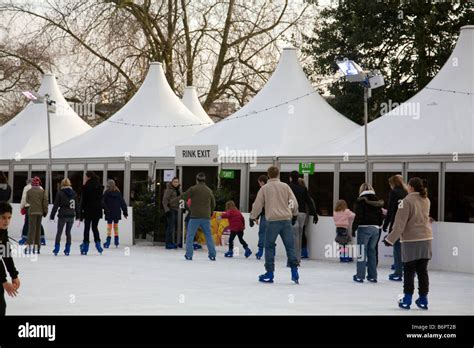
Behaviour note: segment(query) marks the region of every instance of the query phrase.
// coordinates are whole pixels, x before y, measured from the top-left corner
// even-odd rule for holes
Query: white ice
[[[218,257],[216,262],[209,261],[205,250],[195,252],[193,261],[185,261],[182,250],[166,250],[162,247],[141,244],[131,247],[112,248],[99,255],[92,245],[88,256],[80,256],[77,243],[73,245],[72,253],[68,258],[61,253],[56,257],[51,253],[53,241],[49,241],[36,260],[24,257],[15,258],[21,281],[20,295],[14,298],[7,297],[7,315],[98,315],[102,314],[139,315],[210,314],[237,315],[267,314],[272,315],[337,315],[341,314],[358,315],[448,315],[474,314],[474,274],[434,271],[430,271],[430,309],[424,312],[414,306],[408,311],[399,309],[396,303],[398,297],[402,292],[402,283],[386,280],[390,271],[387,267],[379,269],[379,283],[354,283],[351,278],[355,272],[355,264],[342,264],[331,261],[302,260],[299,286],[291,282],[289,269],[285,267],[286,261],[283,257],[276,260],[275,284],[262,284],[257,281],[257,276],[264,272],[263,260],[257,261],[253,255],[247,260],[242,254],[229,260],[223,257],[224,249],[218,249]]]

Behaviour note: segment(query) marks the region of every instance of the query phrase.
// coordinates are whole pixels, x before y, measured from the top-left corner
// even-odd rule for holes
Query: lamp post
[[[51,134],[50,113],[55,113],[56,111],[55,105],[56,102],[50,99],[50,95],[46,94],[42,96],[35,92],[26,91],[22,92],[24,96],[35,104],[45,104],[46,106],[47,125],[48,135],[48,159],[47,180],[49,188],[49,200],[51,204],[53,203],[52,184],[52,161],[51,138]]]
[[[384,79],[379,70],[368,71],[361,68],[358,64],[351,60],[345,58],[336,62],[340,70],[345,77],[346,81],[360,83],[364,88],[364,139],[365,147],[364,151],[365,173],[365,180],[367,183],[371,183],[371,178],[369,174],[368,147],[368,100],[371,96],[371,90],[380,87],[384,85]]]

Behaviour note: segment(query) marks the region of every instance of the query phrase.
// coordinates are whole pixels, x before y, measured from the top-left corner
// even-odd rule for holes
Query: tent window
[[[267,172],[250,172],[249,179],[249,211],[251,211],[252,207],[258,193],[258,191],[260,187],[258,183],[258,179],[260,175],[267,175]]]
[[[187,166],[183,168],[183,181],[182,185],[183,191],[185,191],[196,183],[196,175],[200,172],[204,172],[206,176],[206,184],[213,190],[215,190],[217,186],[217,172],[218,168],[216,166],[206,167],[201,167]]]
[[[147,191],[148,179],[148,171],[131,171],[130,181],[131,179],[130,188],[130,202],[132,202],[138,199],[141,195]]]
[[[339,199],[342,199],[346,201],[349,208],[354,211],[355,207],[355,203],[359,195],[359,188],[361,184],[365,182],[365,172],[340,172],[340,178]]]
[[[373,178],[372,187],[373,185],[375,191],[378,198],[384,200],[384,208],[388,209],[388,204],[390,188],[388,181],[388,179],[392,176],[398,174],[402,174],[398,172],[374,172],[372,178]]]
[[[446,173],[445,188],[445,221],[452,222],[474,223],[474,173]]]
[[[107,174],[107,180],[112,179],[115,181],[116,185],[122,193],[123,195],[124,185],[124,171],[108,171]]]
[[[433,219],[438,220],[438,198],[439,200],[438,191],[439,186],[438,184],[439,174],[436,172],[408,172],[408,178],[417,177],[427,180],[428,192],[428,196],[431,202],[430,215]]]
[[[61,181],[64,179],[64,171],[53,171],[52,174],[52,186],[53,200],[55,200],[56,195],[58,191],[60,188]],[[50,202],[53,203],[55,202]]]
[[[24,171],[26,172],[14,172],[13,193],[13,198],[12,202],[15,203],[20,203],[22,195],[23,189],[26,185],[26,181],[28,177],[28,172]]]
[[[325,216],[332,216],[333,212],[334,177],[334,173],[330,172],[318,172],[313,175],[309,175],[309,190],[312,197],[315,201],[318,215]]]
[[[83,178],[84,174],[83,171],[69,171],[68,174],[68,178],[70,179],[72,188],[76,193],[80,200],[80,198],[82,194]]]
[[[241,170],[234,170],[234,179],[223,179],[222,177],[220,183],[222,188],[226,189],[226,191],[229,191],[230,195],[230,199],[233,200],[238,208],[240,207],[240,194],[241,174]],[[224,208],[221,210],[224,210],[225,205],[225,201],[229,200],[228,199],[223,197],[221,204],[219,204],[218,208]]]

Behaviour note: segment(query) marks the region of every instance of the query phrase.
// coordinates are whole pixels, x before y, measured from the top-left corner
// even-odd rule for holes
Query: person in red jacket
[[[245,220],[243,216],[236,206],[234,201],[231,200],[226,202],[225,207],[226,211],[219,218],[227,218],[229,222],[229,228],[231,232],[229,240],[229,251],[223,256],[228,257],[233,257],[233,242],[236,236],[238,237],[240,242],[244,248],[245,252],[245,257],[248,258],[252,253],[247,244],[243,238],[244,231],[245,227]]]

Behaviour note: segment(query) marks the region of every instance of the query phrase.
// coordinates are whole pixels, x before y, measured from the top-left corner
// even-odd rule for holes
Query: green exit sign
[[[306,163],[302,162],[304,163],[299,163],[299,174],[306,174],[313,175],[315,166],[314,163]]]
[[[226,179],[234,179],[235,177],[235,171],[233,170],[221,170],[220,175],[221,178]]]

